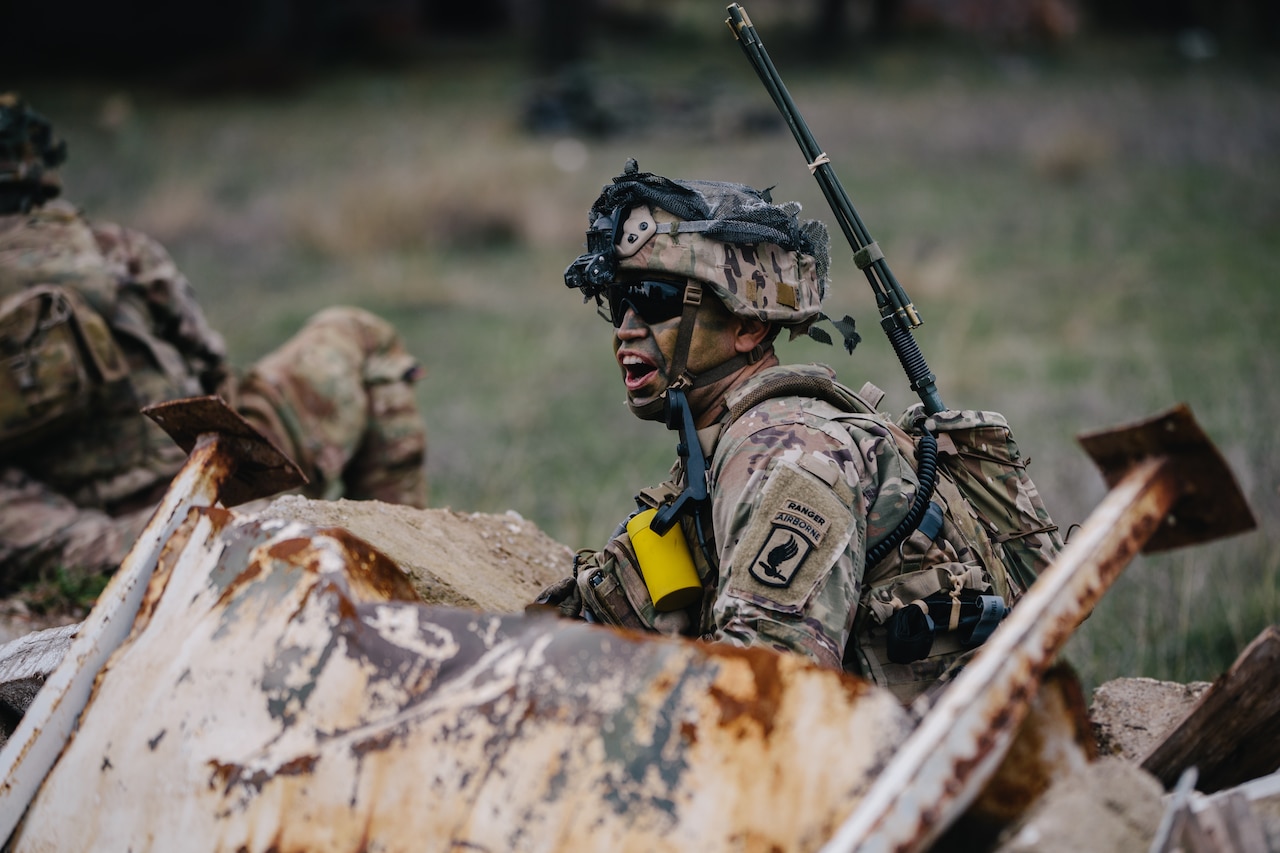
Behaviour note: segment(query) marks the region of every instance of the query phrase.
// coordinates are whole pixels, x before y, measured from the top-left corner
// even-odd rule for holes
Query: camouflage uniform
[[[0,217],[0,299],[38,285],[59,285],[77,292],[105,321],[128,366],[127,380],[102,388],[74,425],[0,449],[0,592],[63,570],[78,576],[114,571],[146,522],[155,503],[186,456],[165,433],[138,412],[144,405],[184,397],[218,392],[298,463],[310,480],[303,492],[314,497],[373,498],[425,507],[425,427],[411,386],[420,370],[388,323],[358,308],[333,308],[316,315],[299,333],[240,377],[227,368],[222,337],[209,328],[191,287],[162,246],[143,234],[115,225],[88,222],[72,205],[56,201]]]
[[[866,547],[881,540],[906,514],[916,490],[917,476],[885,426],[872,417],[855,417],[823,400],[791,395],[767,399],[725,426],[716,443],[711,464],[711,511],[719,558],[719,575],[703,636],[743,646],[759,645],[802,653],[822,664],[840,669],[862,591]],[[821,369],[780,366],[753,376],[729,394],[729,406],[778,374]]]

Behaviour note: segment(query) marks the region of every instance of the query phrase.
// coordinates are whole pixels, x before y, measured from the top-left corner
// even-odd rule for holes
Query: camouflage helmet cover
[[[66,142],[54,138],[50,122],[33,110],[15,93],[0,93],[0,199],[6,208],[25,210],[30,206],[40,204],[58,195],[62,187],[55,170],[66,158]]]
[[[768,192],[733,183],[674,180],[640,171],[634,160],[629,160],[623,173],[604,189],[590,211],[591,222],[621,210],[614,248],[618,275],[653,273],[696,279],[713,289],[731,313],[789,327],[800,334],[821,316],[821,303],[826,293],[829,239],[822,221],[798,219],[799,203],[773,204]]]

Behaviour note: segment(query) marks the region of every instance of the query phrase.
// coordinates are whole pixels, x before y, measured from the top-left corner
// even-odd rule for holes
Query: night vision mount
[[[599,303],[599,297],[614,280],[618,264],[615,247],[624,211],[623,207],[616,207],[610,213],[599,216],[587,234],[587,252],[578,256],[565,270],[564,279],[567,287],[580,289],[586,302],[594,297]]]

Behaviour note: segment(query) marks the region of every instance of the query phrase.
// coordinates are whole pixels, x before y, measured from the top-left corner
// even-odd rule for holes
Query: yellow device
[[[662,612],[682,609],[697,601],[702,589],[681,525],[675,523],[665,535],[660,536],[650,529],[650,524],[657,511],[651,508],[639,513],[628,521],[626,528],[638,560],[640,570],[656,610]]]

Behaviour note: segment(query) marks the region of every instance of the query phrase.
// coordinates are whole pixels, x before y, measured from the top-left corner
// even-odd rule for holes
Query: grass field
[[[1187,402],[1232,466],[1259,519],[1259,532],[1135,562],[1072,642],[1069,654],[1089,685],[1121,674],[1190,680],[1216,676],[1263,626],[1280,620],[1280,342],[1280,71],[1220,61],[1187,65],[1156,44],[1083,44],[1051,54],[994,54],[933,44],[810,63],[796,50],[775,51],[775,61],[863,218],[927,321],[916,336],[949,406],[998,410],[1009,417],[1050,510],[1063,528],[1082,521],[1105,493],[1102,480],[1073,438]],[[393,320],[430,372],[419,388],[429,426],[432,504],[468,511],[517,511],[571,547],[597,545],[630,506],[634,490],[662,480],[673,457],[674,435],[629,416],[609,353],[609,328],[561,284],[562,270],[581,250],[587,207],[628,156],[661,175],[775,185],[774,197],[800,199],[810,217],[829,213],[788,132],[756,128],[773,108],[717,16],[706,38],[609,45],[598,68],[602,105],[627,117],[628,132],[605,140],[524,133],[517,118],[529,81],[509,50],[453,47],[397,72],[358,71],[323,77],[292,95],[185,100],[156,87],[17,80],[70,142],[66,194],[96,216],[143,228],[167,244],[194,283],[238,364],[249,364],[329,303],[361,304]],[[868,378],[890,391],[885,406],[900,410],[915,401],[876,322],[874,304],[844,245],[835,241],[830,313],[855,315],[866,339],[853,356],[805,340],[781,346],[784,361],[827,361],[855,388]]]

